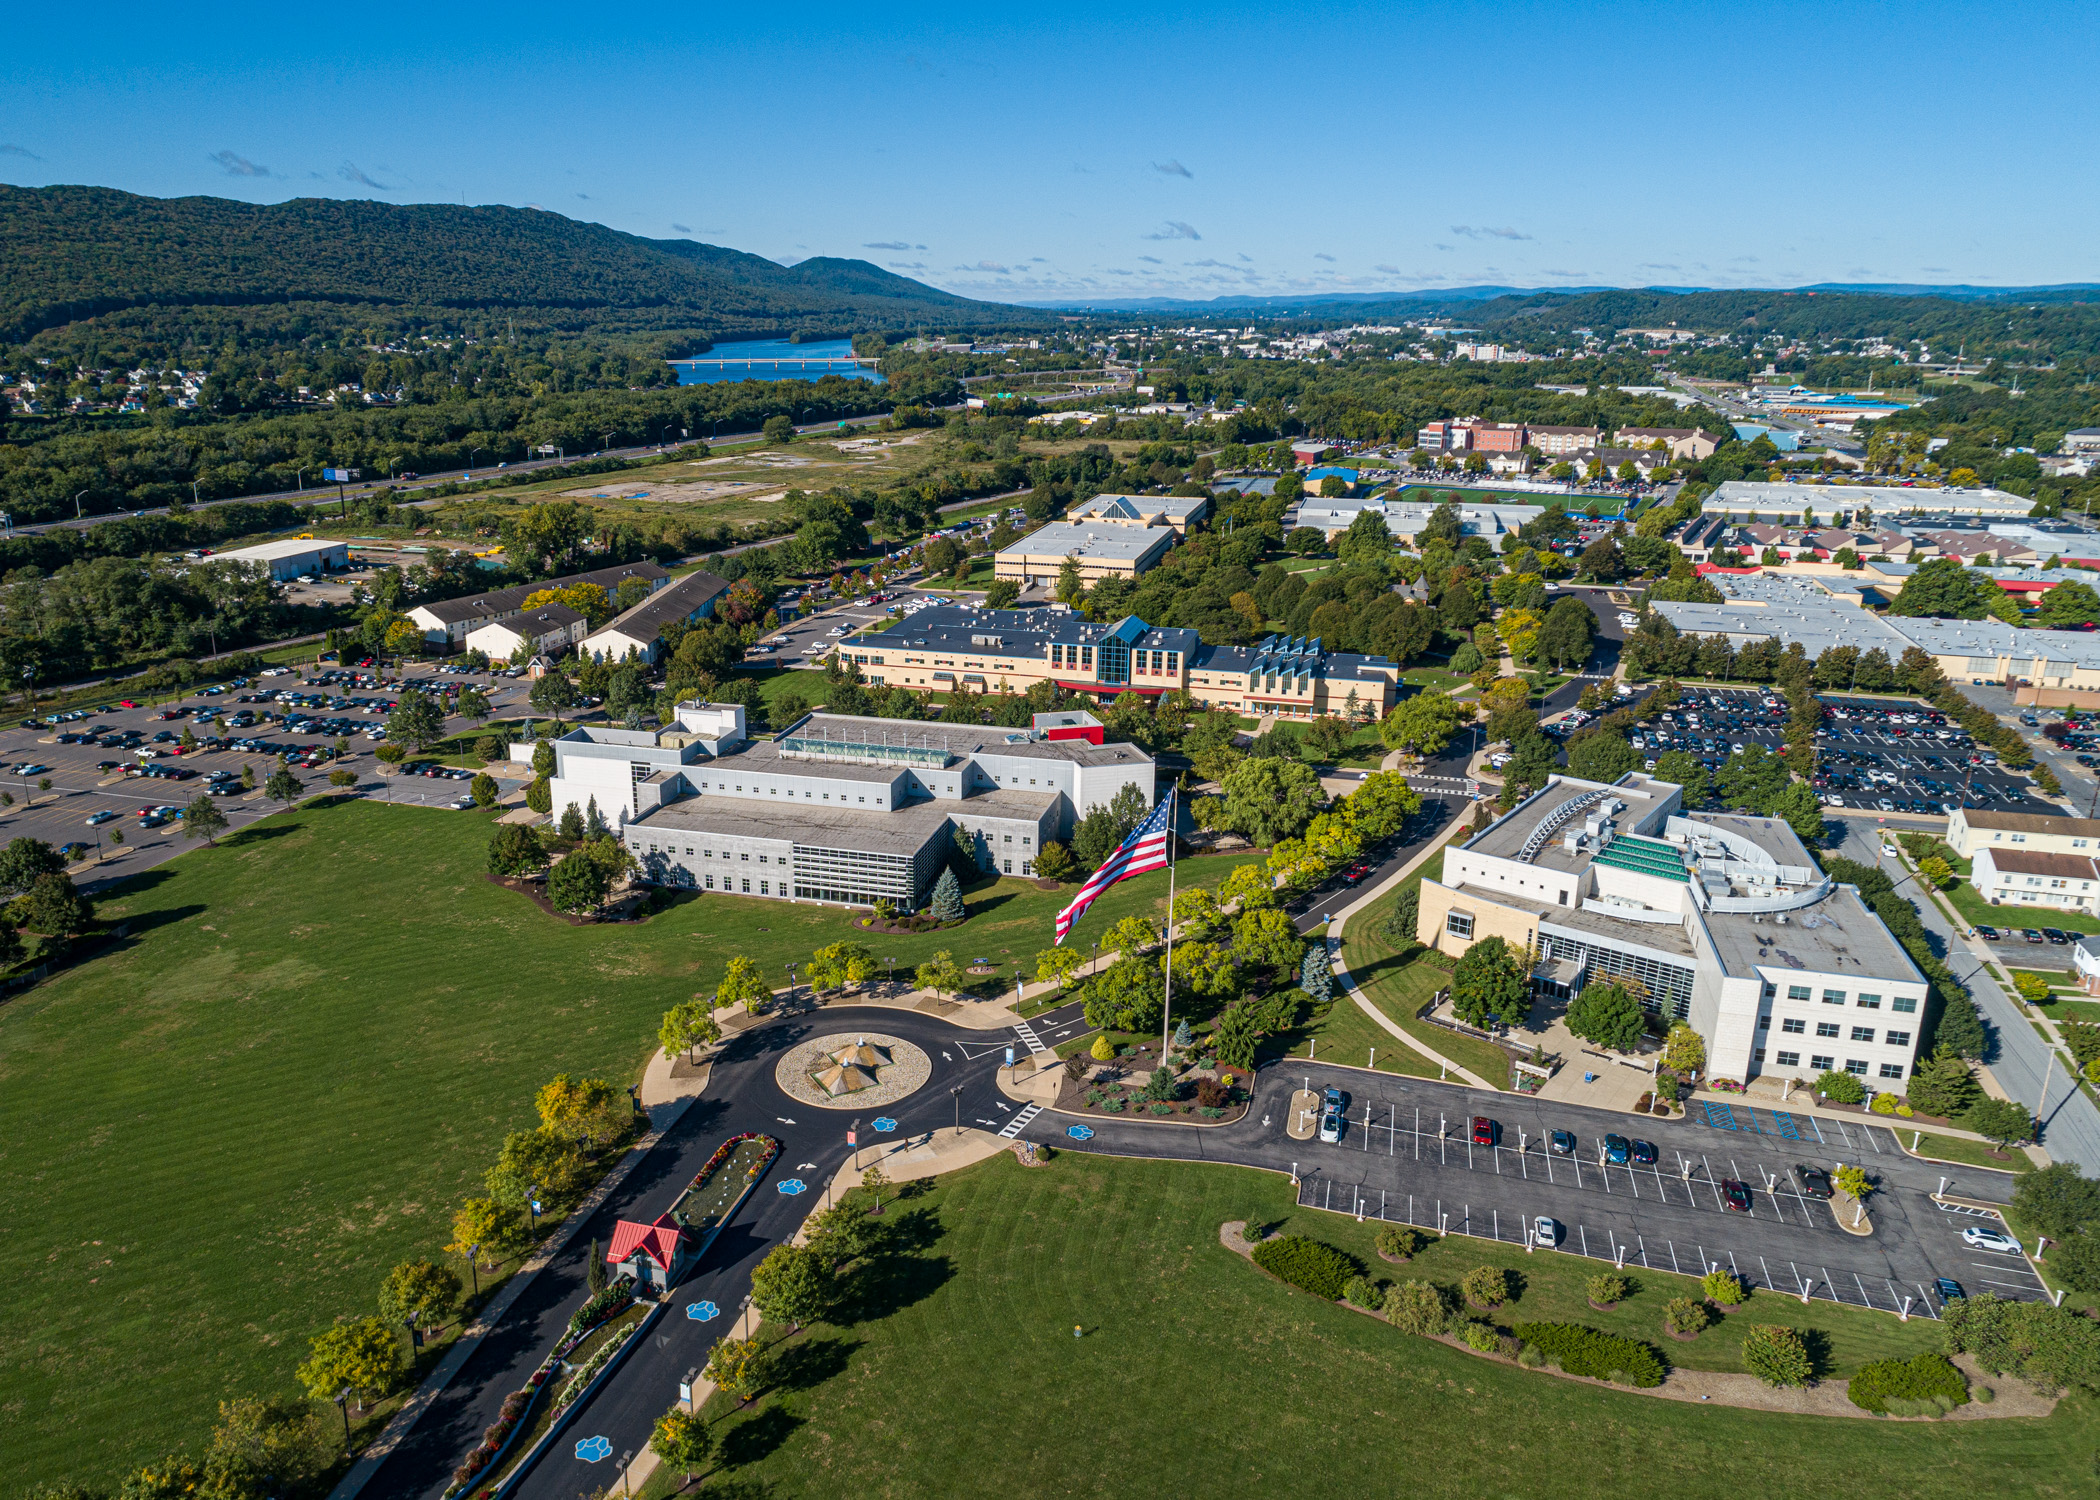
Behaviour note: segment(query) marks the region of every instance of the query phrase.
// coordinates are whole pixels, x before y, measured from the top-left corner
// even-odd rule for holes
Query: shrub
[[[1333,1301],[1342,1298],[1349,1278],[1361,1273],[1361,1268],[1353,1258],[1328,1245],[1302,1236],[1286,1235],[1263,1243],[1251,1253],[1255,1263],[1287,1283],[1325,1300]]]
[[[1352,1306],[1375,1311],[1381,1306],[1382,1298],[1379,1286],[1367,1278],[1359,1275],[1350,1277],[1344,1288],[1344,1297]]]
[[[1463,1325],[1462,1338],[1466,1345],[1477,1352],[1486,1353],[1497,1353],[1501,1345],[1500,1335],[1495,1328],[1484,1322],[1469,1320]]]
[[[1631,1293],[1631,1284],[1626,1277],[1611,1273],[1604,1273],[1588,1277],[1585,1283],[1586,1296],[1593,1304],[1609,1307],[1625,1299]]]
[[[1696,1335],[1712,1322],[1712,1315],[1706,1302],[1696,1298],[1685,1297],[1672,1299],[1664,1306],[1665,1325],[1671,1332],[1682,1335]]]
[[[1460,1288],[1465,1300],[1477,1306],[1490,1308],[1498,1307],[1514,1296],[1513,1279],[1509,1271],[1501,1268],[1482,1266],[1469,1270],[1461,1279]]]
[[[1197,1104],[1206,1109],[1219,1109],[1230,1103],[1230,1088],[1215,1078],[1198,1078],[1195,1083],[1195,1096]]]
[[[1871,1107],[1873,1112],[1885,1115],[1894,1115],[1897,1105],[1897,1096],[1884,1092],[1876,1095]]]
[[[2052,992],[2048,981],[2031,972],[2015,970],[2012,975],[2015,988],[2023,999],[2035,1004],[2047,1003]]]
[[[1444,1295],[1437,1287],[1425,1281],[1409,1280],[1389,1289],[1385,1301],[1384,1314],[1400,1331],[1420,1335],[1432,1335],[1442,1331],[1447,1321],[1448,1311]]]
[[[1610,1380],[1640,1388],[1651,1388],[1660,1384],[1668,1367],[1659,1350],[1643,1342],[1607,1334],[1583,1325],[1556,1323],[1518,1324],[1513,1331],[1521,1339],[1538,1347],[1543,1354],[1557,1360],[1567,1373]]]
[[[1402,1259],[1410,1258],[1425,1247],[1428,1238],[1420,1231],[1409,1227],[1388,1225],[1380,1230],[1376,1242],[1376,1247],[1382,1254]]]
[[[1097,1035],[1089,1050],[1091,1055],[1095,1060],[1104,1062],[1113,1060],[1117,1054],[1116,1047],[1105,1033],[1103,1034]]]
[[[1847,1072],[1827,1071],[1818,1077],[1815,1088],[1822,1097],[1839,1103],[1858,1104],[1864,1098],[1864,1086],[1857,1077]]]
[[[1899,1415],[1928,1413],[1898,1411],[1897,1403],[1924,1403],[1942,1410],[1968,1402],[1967,1379],[1941,1352],[1925,1352],[1907,1360],[1879,1360],[1864,1364],[1849,1383],[1848,1396],[1854,1405],[1869,1411],[1888,1411]],[[1938,1408],[1940,1400],[1947,1402],[1946,1408]]]
[[[1759,1324],[1747,1329],[1742,1346],[1742,1357],[1748,1370],[1769,1386],[1777,1388],[1797,1387],[1806,1384],[1814,1374],[1813,1364],[1802,1336],[1798,1331],[1785,1325]]]
[[[1707,1300],[1722,1306],[1737,1306],[1746,1301],[1748,1296],[1748,1288],[1732,1271],[1716,1269],[1701,1279],[1702,1289]]]
[[[1546,1362],[1544,1354],[1534,1345],[1526,1343],[1521,1347],[1517,1357],[1518,1364],[1527,1369],[1535,1369],[1542,1368]]]

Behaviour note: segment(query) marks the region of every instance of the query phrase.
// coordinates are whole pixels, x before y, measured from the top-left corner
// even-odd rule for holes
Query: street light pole
[[[955,1110],[955,1131],[958,1138],[960,1134],[960,1122],[959,1118],[960,1096],[964,1089],[961,1084],[950,1088],[951,1098],[954,1102]]]

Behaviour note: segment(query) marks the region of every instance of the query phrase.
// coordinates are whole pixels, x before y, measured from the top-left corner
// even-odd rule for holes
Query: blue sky
[[[691,237],[788,261],[819,254],[861,257],[954,291],[1002,299],[1408,289],[1485,283],[1751,286],[1856,281],[2022,284],[2100,280],[2091,158],[2100,111],[2089,77],[2100,26],[2094,6],[1526,4],[1137,6],[416,7],[28,6],[13,12],[0,82],[0,181],[93,183],[146,194],[530,204],[650,237]]]

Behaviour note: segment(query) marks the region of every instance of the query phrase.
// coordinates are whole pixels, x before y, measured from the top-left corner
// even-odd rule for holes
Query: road
[[[1997,1048],[1988,1062],[1994,1077],[2007,1094],[2024,1104],[2042,1120],[2042,1143],[2053,1160],[2073,1161],[2089,1172],[2100,1168],[2100,1108],[2069,1082],[2064,1060],[2048,1045],[1934,901],[1913,889],[1904,890],[1919,910],[1936,949],[1957,979],[1967,986],[1978,1009],[1993,1029]],[[1898,861],[1880,855],[1881,834],[1874,826],[1849,820],[1831,820],[1841,828],[1833,851],[1859,862],[1881,866],[1900,884],[1909,877]],[[2047,1105],[2043,1094],[2045,1079],[2049,1080]]]

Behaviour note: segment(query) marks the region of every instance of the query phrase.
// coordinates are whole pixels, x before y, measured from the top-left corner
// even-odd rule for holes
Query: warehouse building
[[[274,581],[286,581],[305,576],[346,569],[350,565],[348,543],[303,538],[275,541],[214,553],[200,560],[206,563],[234,562],[265,567]]]
[[[1914,1067],[1927,981],[1857,892],[1826,877],[1784,820],[1757,816],[1683,811],[1680,787],[1634,772],[1609,785],[1561,776],[1446,856],[1441,879],[1422,881],[1417,934],[1421,942],[1456,956],[1489,935],[1533,956],[1532,995],[1556,1008],[1595,981],[1636,982],[1659,1026],[1685,1020],[1703,1036],[1711,1074],[1745,1081],[1765,1073],[1810,1080],[1825,1071],[1847,1071],[1880,1088],[1898,1089]]]
[[[970,839],[980,868],[1004,875],[1030,876],[1043,843],[1067,838],[1078,819],[1132,785],[1151,807],[1155,780],[1154,762],[1134,745],[1051,736],[1048,729],[1012,730],[811,713],[771,742],[751,742],[740,705],[685,703],[660,731],[581,726],[552,741],[557,764],[550,785],[555,817],[572,805],[618,826],[650,883],[771,898],[862,905],[884,898],[910,910],[923,905],[961,831]]]
[[[995,555],[995,577],[1019,582],[1026,588],[1038,583],[1055,584],[1067,559],[1075,562],[1081,578],[1089,585],[1107,576],[1133,579],[1155,567],[1171,548],[1180,533],[1171,526],[1134,525],[1112,520],[1097,524],[1053,523],[1019,539]]]

